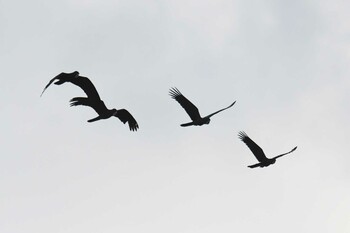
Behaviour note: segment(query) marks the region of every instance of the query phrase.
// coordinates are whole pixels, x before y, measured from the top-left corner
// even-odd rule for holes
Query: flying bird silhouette
[[[281,157],[294,151],[298,148],[296,147],[295,147],[290,151],[286,153],[276,156],[272,158],[267,158],[264,153],[262,149],[252,140],[251,140],[245,132],[241,131],[238,133],[238,137],[247,145],[254,155],[259,162],[259,163],[253,165],[247,166],[251,168],[262,167],[266,167],[270,165],[275,163],[277,158]]]
[[[200,126],[204,124],[209,124],[210,122],[210,117],[211,117],[216,114],[231,107],[235,104],[236,100],[229,106],[206,116],[203,119],[200,115],[198,108],[192,103],[184,96],[182,94],[177,88],[171,88],[169,91],[169,95],[179,103],[185,110],[190,117],[192,121],[192,122],[181,124],[182,127],[190,126],[193,125]]]
[[[131,131],[135,131],[139,128],[138,124],[132,115],[125,109],[108,109],[103,102],[100,97],[95,87],[91,81],[86,77],[80,76],[78,71],[70,73],[65,73],[63,72],[51,79],[49,83],[45,87],[42,93],[41,92],[41,97],[44,92],[53,82],[57,85],[60,85],[66,82],[69,82],[79,87],[86,93],[87,97],[75,97],[70,100],[70,106],[77,106],[79,105],[88,106],[92,108],[97,112],[98,116],[92,119],[88,120],[88,122],[92,122],[103,119],[107,119],[114,116],[120,119],[124,124],[127,122]]]

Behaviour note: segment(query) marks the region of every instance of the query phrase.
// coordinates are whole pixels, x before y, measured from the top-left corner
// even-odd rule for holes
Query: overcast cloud
[[[340,0],[329,1],[225,0],[153,1],[129,0],[116,1],[106,0],[18,1],[0,0],[1,128],[0,177],[0,232],[7,233],[136,233],[145,232],[160,233],[267,232],[271,233],[320,232],[350,232],[350,159],[348,149],[350,82],[350,2]],[[81,107],[69,108],[69,99],[85,94],[74,85],[51,86],[40,99],[40,93],[49,80],[60,72],[76,71],[92,80],[108,108],[126,108],[134,115],[140,126],[139,132],[132,132],[117,119],[86,123],[97,114],[92,109]],[[168,96],[169,87],[176,87],[206,115],[237,101],[233,107],[213,117],[210,124],[200,127],[181,128],[179,124],[188,122],[189,118],[179,104]],[[275,165],[262,169],[250,169],[246,167],[257,162],[247,147],[236,137],[239,130],[244,130],[271,157],[299,146],[295,152],[278,160]]]

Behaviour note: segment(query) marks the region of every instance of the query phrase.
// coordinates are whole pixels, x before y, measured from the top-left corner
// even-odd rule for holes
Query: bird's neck
[[[108,109],[108,114],[111,116],[113,116],[117,114],[117,110],[115,109]]]

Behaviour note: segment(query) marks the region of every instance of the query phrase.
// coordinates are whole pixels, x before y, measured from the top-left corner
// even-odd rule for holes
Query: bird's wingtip
[[[137,124],[132,128],[133,129],[131,130],[136,132],[139,128],[138,124]]]
[[[44,92],[45,92],[46,88],[43,88],[45,89],[41,92],[40,96],[41,98]]]
[[[182,95],[182,93],[175,87],[173,87],[169,89],[169,95],[173,98],[175,99],[176,97]]]
[[[242,139],[245,137],[247,137],[247,134],[243,131],[239,131],[238,134],[239,138]]]

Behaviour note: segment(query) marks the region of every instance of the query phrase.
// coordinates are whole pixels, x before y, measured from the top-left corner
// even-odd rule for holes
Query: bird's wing
[[[263,162],[263,161],[267,160],[267,158],[264,153],[262,149],[252,140],[251,140],[245,132],[242,131],[238,133],[238,137],[247,145],[259,162]]]
[[[133,131],[137,131],[138,127],[139,128],[138,124],[133,116],[125,109],[119,109],[121,110],[117,110],[117,114],[115,116],[119,118],[124,124],[127,122],[128,122],[130,130]]]
[[[273,157],[272,159],[276,159],[283,156],[288,154],[291,153],[297,149],[297,146],[295,147],[290,151],[286,153]]]
[[[40,96],[41,97],[47,88],[54,82],[55,78],[51,79],[47,85],[45,87],[42,92]]]
[[[96,100],[91,98],[83,97],[75,97],[70,100],[70,106],[80,106],[78,105],[88,106],[92,108],[100,115],[104,115],[108,110],[103,101],[101,100]]]
[[[97,100],[101,100],[101,99],[95,87],[88,77],[78,76],[68,81],[71,82],[73,84],[78,86],[85,92],[89,99]]]
[[[200,115],[198,108],[185,97],[182,94],[177,88],[171,88],[169,91],[169,95],[174,99],[182,106],[193,121],[197,120],[197,119],[201,118]]]
[[[227,107],[217,111],[211,114],[210,114],[204,118],[209,118],[214,115],[218,113],[231,107],[237,102],[235,100],[232,104]]]
[[[63,72],[59,74],[50,80],[49,82],[45,87],[42,92],[40,96],[41,97],[47,88],[56,80],[60,80],[60,79],[70,75],[73,73],[65,73]]]

